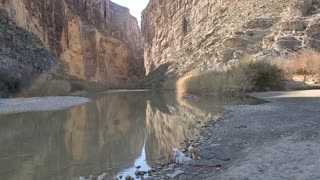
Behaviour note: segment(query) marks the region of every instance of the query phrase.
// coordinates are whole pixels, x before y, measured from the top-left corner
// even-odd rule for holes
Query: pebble
[[[184,173],[184,171],[180,170],[179,170],[175,171],[175,172],[171,174],[167,174],[167,177],[172,178],[172,179]]]
[[[175,169],[173,168],[169,168],[171,167],[164,169],[164,171],[173,171]]]
[[[129,175],[127,177],[126,175],[126,180],[134,180],[134,178]]]
[[[98,179],[96,180],[104,180],[107,174],[105,173],[104,173],[96,178]]]
[[[140,169],[142,167],[140,166],[136,166],[136,169]]]
[[[138,176],[143,176],[148,172],[142,171],[137,170],[136,172],[135,170],[135,175]]]
[[[89,179],[89,180],[93,180],[94,179],[92,174],[91,176],[90,174]]]

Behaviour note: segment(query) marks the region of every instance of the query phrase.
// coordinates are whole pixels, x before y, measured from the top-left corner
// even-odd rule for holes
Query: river
[[[256,99],[248,98],[205,97],[193,98],[189,101],[173,92],[124,91],[99,93],[92,101],[86,104],[62,110],[51,111],[25,112],[5,114],[0,115],[0,179],[13,180],[78,180],[80,176],[97,175],[106,172],[109,180],[115,176],[125,176],[129,174],[133,176],[137,166],[141,166],[141,170],[147,170],[161,162],[167,161],[173,147],[180,147],[184,140],[192,138],[197,134],[197,127],[215,118],[221,111],[221,105],[247,104],[256,103]]]

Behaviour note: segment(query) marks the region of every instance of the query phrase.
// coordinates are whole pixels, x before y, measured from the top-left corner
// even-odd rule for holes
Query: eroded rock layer
[[[66,67],[67,74],[75,77],[79,79],[99,82],[114,87],[128,87],[134,85],[138,80],[144,76],[143,57],[143,50],[140,32],[136,18],[130,15],[129,10],[108,0],[56,0],[52,1],[32,0],[1,0],[1,9],[7,12],[10,18],[14,20],[19,26],[34,34],[40,39],[50,52],[63,61]]]
[[[320,1],[318,0],[151,0],[149,4],[143,13],[142,22],[142,31],[145,43],[145,65],[147,73],[152,76],[149,80],[148,85],[157,86],[160,80],[153,75],[162,76],[165,80],[180,77],[193,71],[218,70],[225,65],[234,62],[246,54],[255,56],[260,59],[271,59],[281,56],[285,56],[292,51],[296,51],[303,48],[311,48],[320,50]]]

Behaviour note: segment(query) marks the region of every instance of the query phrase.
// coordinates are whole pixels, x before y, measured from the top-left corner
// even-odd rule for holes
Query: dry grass
[[[262,62],[256,61],[251,58],[247,58],[242,60],[236,65],[232,67],[228,70],[224,72],[215,72],[215,71],[196,74],[192,74],[184,77],[178,80],[176,87],[177,91],[180,91],[188,93],[194,93],[198,94],[201,93],[222,95],[220,94],[235,95],[243,94],[250,91],[256,91],[277,90],[282,89],[282,82],[283,74],[281,69],[274,65],[268,62]]]
[[[306,81],[307,76],[318,76],[320,73],[320,53],[314,50],[308,49],[304,49],[296,53],[292,54],[287,58],[282,60],[279,60],[275,62],[281,69],[283,69],[286,75],[288,80],[293,80],[294,75],[300,75],[304,76],[304,81]]]

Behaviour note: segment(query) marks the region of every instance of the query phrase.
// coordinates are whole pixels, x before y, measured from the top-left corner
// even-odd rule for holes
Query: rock
[[[248,43],[248,42],[245,38],[239,37],[231,37],[226,39],[225,39],[223,43],[224,46],[226,47],[233,48],[241,46],[242,47],[246,46]]]
[[[170,167],[165,169],[163,170],[165,171],[173,171],[175,169]]]
[[[127,176],[126,176],[125,180],[134,180],[134,178],[129,175]]]
[[[306,32],[307,37],[309,37],[309,39],[307,43],[307,46],[314,49],[320,50],[320,23],[317,21],[313,22],[312,23],[307,29]]]
[[[180,170],[175,171],[173,174],[167,174],[167,177],[171,178],[172,179],[173,179],[180,175],[184,173],[184,171]]]
[[[5,19],[3,12],[7,12],[13,21],[1,21],[12,28],[0,28],[0,32],[6,29],[5,36],[0,39],[2,45],[4,40],[11,43],[6,46],[14,45],[10,52],[15,55],[6,55],[12,58],[9,65],[15,65],[14,70],[17,76],[21,73],[25,75],[51,70],[58,65],[57,61],[62,64],[63,63],[67,67],[61,67],[56,74],[65,78],[74,78],[102,83],[115,87],[124,86],[133,87],[144,75],[143,48],[142,39],[139,27],[136,18],[130,15],[129,9],[118,5],[108,0],[100,1],[78,1],[64,0],[54,1],[32,0],[20,0],[16,2],[9,0],[1,0],[0,5],[2,10],[1,19]],[[22,67],[22,63],[26,63],[25,68],[20,69],[19,66]],[[7,68],[0,64],[0,70]],[[30,71],[28,72],[18,72],[20,71]]]
[[[236,126],[237,129],[247,128],[247,126],[243,125],[239,125],[241,126]]]
[[[310,10],[312,6],[312,0],[293,0],[291,5],[289,13],[291,14],[289,15],[294,17],[298,16],[303,16],[307,15]]]
[[[141,171],[137,170],[136,172],[135,170],[135,175],[138,176],[143,176],[148,173],[144,171]]]
[[[295,19],[286,21],[281,23],[280,26],[282,30],[289,31],[287,30],[294,31],[302,31],[306,29],[307,27],[306,21],[305,23],[302,19],[295,18],[297,19]]]
[[[245,34],[249,40],[257,41],[261,41],[266,35],[267,34],[266,30],[262,29],[250,29],[246,30]]]
[[[244,56],[244,52],[240,50],[236,51],[233,53],[233,58],[235,59],[239,59],[243,57]]]
[[[184,77],[195,72],[214,71],[225,71],[244,55],[251,55],[260,60],[280,59],[293,51],[297,51],[303,48],[312,48],[320,50],[320,39],[318,26],[320,9],[319,1],[305,0],[257,0],[235,1],[187,1],[182,3],[178,1],[173,2],[168,0],[159,1],[155,0],[150,0],[150,2],[144,11],[142,17],[142,32],[145,42],[145,59],[146,72],[149,76],[152,83],[146,82],[146,87],[162,87],[163,84],[167,85],[171,83],[173,89],[177,87],[174,83],[177,77]],[[161,73],[153,73],[157,68],[161,68]]]
[[[246,24],[246,28],[251,29],[267,29],[273,26],[274,24],[277,20],[276,18],[268,16],[259,16],[261,17],[257,17],[252,20]]]
[[[70,94],[70,96],[74,96],[87,97],[89,94],[87,91],[83,90],[79,91],[73,92]]]
[[[137,166],[134,168],[139,169],[141,168],[141,166]]]
[[[102,174],[97,177],[97,180],[105,180],[107,174],[105,173]]]
[[[302,42],[296,38],[292,36],[287,36],[283,37],[280,37],[277,39],[275,44],[276,48],[282,50],[280,49],[285,49],[293,51],[297,50],[302,47]]]
[[[94,178],[93,175],[90,175],[88,179],[91,180],[95,179]]]

